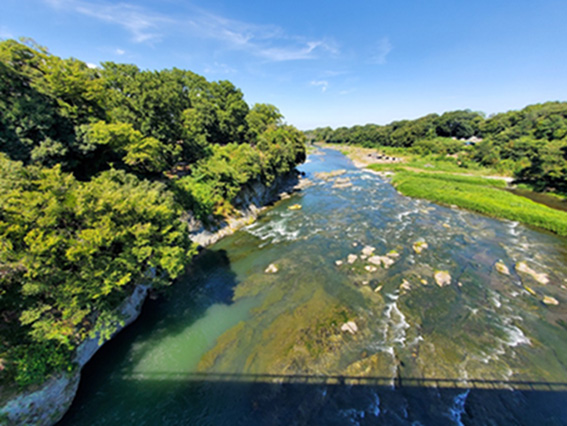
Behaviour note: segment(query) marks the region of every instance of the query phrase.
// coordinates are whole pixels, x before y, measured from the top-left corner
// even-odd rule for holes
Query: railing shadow
[[[174,381],[185,382],[198,381],[247,383],[298,384],[321,385],[375,386],[390,386],[395,388],[408,387],[418,387],[423,388],[427,387],[473,389],[496,389],[542,391],[567,391],[567,382],[558,382],[519,380],[478,379],[442,378],[387,377],[377,376],[320,375],[314,374],[257,374],[235,373],[197,372],[188,373],[184,372],[145,372],[123,375],[124,380]]]

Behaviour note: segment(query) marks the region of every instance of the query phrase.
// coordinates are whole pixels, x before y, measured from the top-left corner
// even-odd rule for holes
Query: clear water
[[[139,320],[106,345],[85,368],[77,399],[61,425],[166,424],[171,425],[358,424],[567,424],[567,240],[507,222],[400,196],[382,177],[355,168],[341,153],[326,150],[312,155],[302,169],[314,185],[271,208],[254,224],[210,247],[191,267],[191,271],[156,301],[148,301]],[[389,268],[377,267],[359,258],[365,245],[375,248],[374,255],[389,255],[394,262]],[[517,262],[524,262],[537,273],[548,274],[549,283],[541,284],[528,274],[515,272]],[[451,283],[441,288],[434,280],[436,271],[447,271]],[[324,179],[317,173],[344,170],[342,176]],[[506,276],[494,268],[499,259],[511,270]],[[358,329],[353,335],[340,327],[352,320]],[[420,240],[428,245],[419,255],[412,246]],[[542,304],[543,296],[554,297],[560,305]],[[274,275],[263,272],[273,262],[279,269]],[[359,256],[353,264],[347,262],[349,253]],[[292,204],[301,204],[302,210],[288,210]]]

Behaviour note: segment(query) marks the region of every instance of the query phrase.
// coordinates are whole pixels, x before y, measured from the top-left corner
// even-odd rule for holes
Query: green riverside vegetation
[[[567,213],[553,209],[503,190],[501,185],[506,183],[501,180],[439,174],[430,174],[406,172],[398,172],[394,177],[392,183],[402,194],[413,197],[423,198],[447,205],[455,205],[491,216],[517,221],[549,230],[563,236],[567,236]]]
[[[141,282],[156,287],[167,285],[182,273],[196,249],[188,236],[187,224],[181,220],[187,210],[206,223],[213,223],[234,212],[234,201],[241,190],[258,181],[268,186],[305,159],[305,138],[302,132],[284,123],[278,108],[263,103],[248,107],[240,90],[227,81],[211,82],[193,72],[181,70],[143,71],[132,65],[108,62],[95,69],[76,59],[60,59],[32,41],[0,41],[0,390],[40,383],[56,371],[72,371],[74,350],[86,337],[108,338],[120,321],[116,309]]]

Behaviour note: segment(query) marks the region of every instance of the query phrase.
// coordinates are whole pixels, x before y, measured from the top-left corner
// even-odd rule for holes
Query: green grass
[[[447,205],[454,205],[490,216],[512,220],[542,228],[563,236],[567,236],[567,213],[550,208],[527,199],[502,190],[504,181],[474,177],[427,173],[415,173],[405,171],[395,174],[392,183],[403,195],[420,198]]]

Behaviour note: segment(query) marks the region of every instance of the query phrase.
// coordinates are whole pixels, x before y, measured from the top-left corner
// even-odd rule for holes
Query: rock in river
[[[382,265],[385,269],[389,268],[394,262],[395,261],[391,258],[387,256],[373,256],[369,258],[368,257],[368,262],[378,266]]]
[[[451,283],[451,277],[448,271],[436,271],[434,275],[434,278],[437,284],[441,287],[442,287]]]
[[[420,254],[423,250],[428,248],[428,246],[427,242],[423,241],[418,241],[413,244],[413,251],[414,249],[415,253]]]
[[[554,297],[548,296],[544,296],[543,301],[544,304],[551,305],[557,305],[560,303]]]
[[[273,274],[278,272],[278,269],[276,265],[275,264],[271,264],[265,269],[265,273],[268,273]]]
[[[345,331],[351,333],[351,334],[355,334],[358,330],[358,328],[355,322],[353,321],[348,321],[348,322],[342,325],[341,327],[341,331]]]
[[[544,273],[538,273],[527,265],[526,262],[521,261],[517,263],[515,267],[517,272],[526,274],[530,276],[535,280],[541,284],[545,285],[549,283],[549,277]]]
[[[495,265],[495,269],[500,273],[506,275],[510,275],[510,272],[508,267],[504,264],[502,260],[499,260]]]
[[[371,256],[375,250],[375,248],[371,246],[365,246],[362,250],[362,254],[365,256]]]
[[[349,254],[347,258],[347,262],[350,264],[353,264],[358,258],[358,256],[354,254]]]

